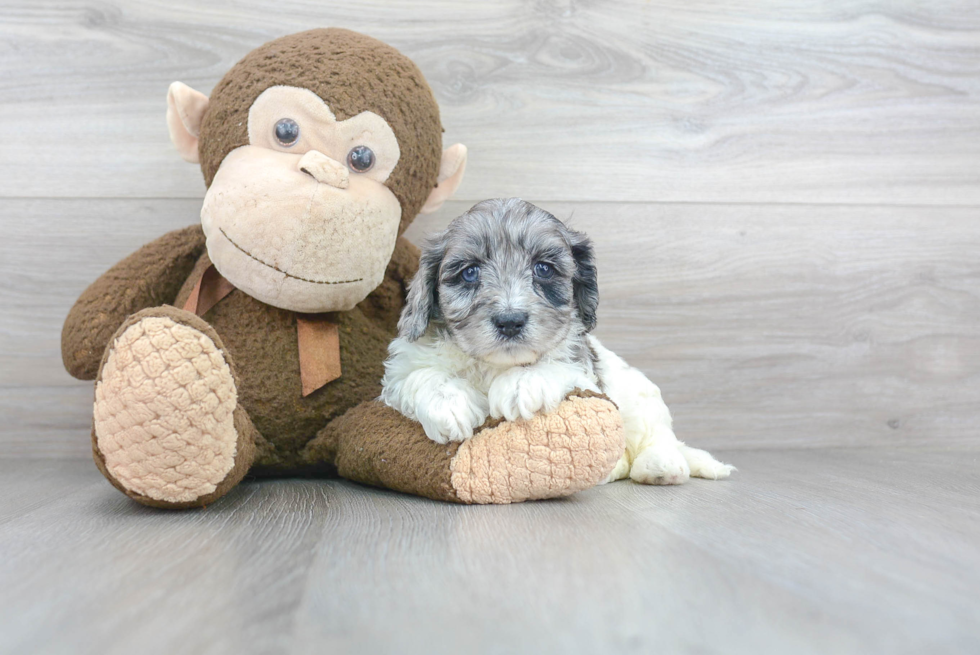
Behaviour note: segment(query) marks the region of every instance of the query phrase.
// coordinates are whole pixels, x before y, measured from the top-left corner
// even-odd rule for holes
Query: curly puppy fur
[[[390,344],[381,400],[422,425],[428,437],[439,443],[467,440],[490,416],[510,420],[529,419],[539,412],[551,412],[573,388],[604,392],[619,406],[626,430],[626,451],[609,480],[629,477],[648,484],[682,484],[690,475],[715,479],[727,477],[734,468],[718,462],[704,451],[684,446],[673,434],[669,412],[656,385],[605,347],[590,332],[595,325],[598,300],[597,274],[591,241],[583,234],[570,229],[551,214],[518,198],[486,200],[474,206],[426,244],[399,323],[399,336]]]

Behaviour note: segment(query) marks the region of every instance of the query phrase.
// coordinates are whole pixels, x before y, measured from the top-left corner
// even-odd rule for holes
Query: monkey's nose
[[[299,169],[313,177],[317,182],[325,184],[341,189],[347,189],[349,185],[349,172],[346,166],[327,156],[315,150],[310,150],[302,156],[298,165]]]
[[[516,336],[522,331],[527,321],[528,316],[528,312],[508,312],[497,315],[493,319],[493,323],[501,334],[509,338]]]

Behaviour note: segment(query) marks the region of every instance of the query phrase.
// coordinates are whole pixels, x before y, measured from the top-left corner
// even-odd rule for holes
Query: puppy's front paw
[[[427,436],[437,443],[445,444],[451,441],[463,441],[472,437],[474,429],[483,424],[487,417],[487,409],[482,396],[468,385],[458,381],[452,381],[442,385],[417,404],[416,417],[422,425]]]
[[[515,367],[495,379],[489,389],[488,396],[490,415],[496,418],[502,417],[511,422],[519,418],[530,419],[540,411],[549,412],[555,409],[572,388],[552,379],[534,368],[522,367]]]
[[[630,478],[639,483],[658,485],[673,485],[685,483],[690,478],[690,467],[675,443],[645,448],[635,457],[630,470]]]

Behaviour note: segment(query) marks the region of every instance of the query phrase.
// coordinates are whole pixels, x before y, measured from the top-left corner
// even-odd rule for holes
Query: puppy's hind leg
[[[631,465],[629,477],[640,484],[666,485],[682,484],[688,480],[691,474],[689,465],[679,449],[680,443],[669,429],[665,431],[655,430],[640,435]],[[630,439],[628,430],[626,439]],[[629,422],[624,418],[624,424]]]
[[[601,484],[606,484],[628,478],[630,475],[631,464],[628,452],[624,452],[611,473],[607,477]]]
[[[694,448],[679,442],[679,450],[687,462],[690,469],[690,476],[695,477],[714,480],[726,479],[733,472],[737,470],[734,466],[720,462],[705,450]]]
[[[618,406],[622,415],[626,432],[626,453],[607,481],[629,477],[638,483],[664,485],[682,484],[691,476],[714,479],[726,478],[735,468],[716,461],[705,451],[683,445],[673,433],[670,413],[662,398],[659,388],[638,370],[607,349],[595,337],[589,336],[589,344],[596,356],[596,368],[603,390]]]

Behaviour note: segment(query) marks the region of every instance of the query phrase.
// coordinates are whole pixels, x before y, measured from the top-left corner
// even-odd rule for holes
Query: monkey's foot
[[[307,447],[305,455],[309,463],[335,462],[339,474],[353,480],[446,501],[479,504],[501,504],[565,496],[597,485],[609,475],[625,450],[623,422],[614,404],[598,393],[574,391],[553,412],[526,420],[489,422],[468,441],[438,444],[427,437],[421,426],[379,402],[361,404],[331,423]]]
[[[168,306],[143,311],[130,317],[115,335],[106,352],[97,383],[94,410],[93,447],[97,465],[115,486],[142,504],[174,508],[200,506],[218,499],[240,480],[250,466],[254,449],[249,418],[237,404],[237,391],[232,366],[214,329],[195,315]]]

